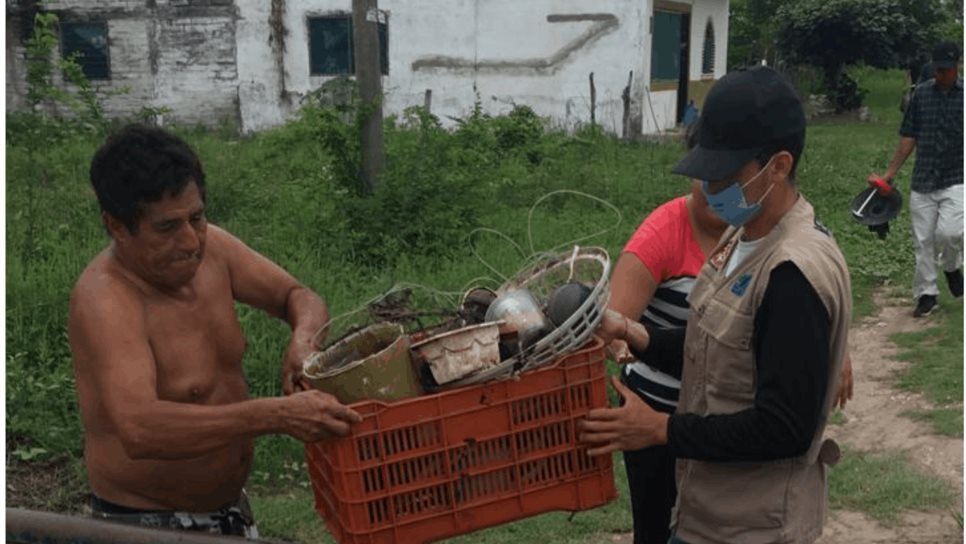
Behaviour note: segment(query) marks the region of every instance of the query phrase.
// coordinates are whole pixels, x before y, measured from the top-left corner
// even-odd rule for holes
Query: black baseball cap
[[[932,57],[933,61],[932,63],[936,69],[946,69],[956,67],[960,61],[961,53],[959,46],[953,42],[946,41],[940,43],[934,48]]]
[[[761,65],[728,73],[713,85],[704,103],[697,134],[698,144],[672,169],[673,173],[708,181],[721,181],[733,174],[758,155],[768,144],[805,132],[806,123],[803,107],[797,93],[787,80],[773,69]]]

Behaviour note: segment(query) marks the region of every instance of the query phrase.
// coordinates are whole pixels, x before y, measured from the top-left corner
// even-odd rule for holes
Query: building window
[[[110,79],[110,70],[107,23],[78,23],[60,22],[62,54],[64,58],[74,57],[75,61],[80,65],[85,76],[90,80],[105,80]]]
[[[709,18],[706,26],[703,45],[702,64],[702,75],[714,75],[715,55],[715,48],[714,31],[711,19]]]
[[[337,75],[354,74],[352,19],[349,14],[339,16],[313,17],[308,18],[310,75]],[[378,34],[381,71],[383,75],[388,75],[388,31],[386,22],[378,22]]]

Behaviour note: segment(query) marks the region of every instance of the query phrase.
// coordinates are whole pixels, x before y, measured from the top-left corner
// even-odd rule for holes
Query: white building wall
[[[102,102],[106,110],[115,115],[124,116],[134,115],[145,107],[156,106],[154,82],[150,53],[150,38],[152,21],[142,17],[120,18],[107,21],[108,30],[111,77],[110,81],[98,81],[92,82],[102,94]]]
[[[529,105],[538,113],[568,128],[590,121],[590,72],[594,72],[597,122],[609,131],[621,131],[622,112],[621,93],[632,70],[638,85],[645,66],[644,42],[640,33],[645,19],[645,2],[607,0],[591,3],[581,0],[453,0],[443,3],[407,0],[383,0],[378,4],[388,17],[389,49],[389,75],[383,78],[386,113],[398,113],[407,107],[422,104],[426,89],[432,90],[432,111],[446,123],[452,124],[450,117],[464,117],[476,99],[474,84],[484,111],[495,114],[507,112],[513,103]],[[307,16],[352,12],[350,0],[319,1],[297,0],[286,2],[285,25],[288,30],[285,55],[285,89],[300,99],[330,78],[309,75]]]
[[[209,120],[209,124],[238,119],[238,83],[235,44],[234,18],[225,16],[183,16],[154,19],[157,44],[157,71],[155,77],[155,106],[170,108],[170,117],[179,120],[186,120],[192,118]]]
[[[62,21],[102,22],[107,24],[111,79],[90,82],[98,92],[105,111],[111,116],[130,117],[147,108],[168,108],[172,111],[163,118],[187,124],[202,123],[210,125],[238,119],[238,82],[235,43],[236,9],[231,0],[92,0],[47,0],[44,9],[58,14]],[[12,53],[8,44],[7,62],[16,64],[7,74],[23,73],[25,65],[22,43]],[[12,103],[22,105],[26,87],[25,82],[13,85],[8,81],[7,96],[15,95]],[[55,83],[62,84],[60,73],[54,72]],[[60,53],[59,47],[54,51],[55,59]]]
[[[676,126],[677,97],[677,90],[651,92],[646,90],[642,106],[642,134],[649,134],[657,133],[672,129]]]
[[[477,97],[486,113],[507,113],[514,103],[527,105],[559,126],[570,129],[590,121],[591,106],[589,76],[593,71],[596,90],[596,122],[608,131],[621,134],[623,111],[621,95],[632,70],[631,110],[645,133],[674,127],[675,92],[650,92],[650,18],[655,0],[435,0],[380,0],[380,8],[387,14],[389,41],[389,75],[383,78],[385,114],[399,114],[408,106],[423,104],[425,90],[432,90],[432,111],[448,126],[469,113]],[[226,119],[237,119],[246,133],[280,124],[295,114],[302,98],[331,78],[309,75],[308,16],[351,12],[351,0],[53,0],[47,9],[74,12],[84,18],[108,21],[112,80],[94,85],[103,90],[128,92],[103,95],[104,108],[111,114],[130,115],[145,107],[172,109],[165,119],[181,122],[213,124]],[[682,4],[692,4],[690,79],[699,79],[704,28],[708,16],[715,21],[716,54],[715,77],[723,75],[726,62],[728,0],[685,0]],[[22,51],[11,52],[8,27],[7,78],[22,73]],[[7,103],[22,103],[23,86],[7,82]]]
[[[284,106],[287,102],[287,96],[283,95],[283,75],[286,70],[280,52],[284,38],[280,38],[272,31],[272,2],[264,1],[238,2],[239,16],[236,27],[236,49],[239,111],[242,130],[246,132],[260,131],[276,125],[283,121],[288,110]]]

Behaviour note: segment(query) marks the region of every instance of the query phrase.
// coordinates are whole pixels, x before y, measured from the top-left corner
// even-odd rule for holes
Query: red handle
[[[875,177],[875,179],[869,182],[870,186],[874,187],[878,193],[884,196],[887,196],[891,194],[894,188],[888,183],[880,177]]]

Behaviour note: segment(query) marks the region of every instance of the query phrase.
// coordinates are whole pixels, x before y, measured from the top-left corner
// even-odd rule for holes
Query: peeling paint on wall
[[[604,13],[589,13],[587,14],[551,14],[546,17],[547,23],[567,23],[589,21],[594,22],[585,31],[568,42],[548,57],[516,60],[483,60],[444,56],[429,56],[418,59],[411,64],[412,71],[437,69],[467,72],[498,72],[502,74],[526,74],[553,75],[574,54],[581,49],[590,45],[619,26],[619,20],[614,14]],[[540,34],[537,29],[533,35],[538,38]]]
[[[286,102],[290,100],[285,87],[286,72],[284,59],[286,47],[286,38],[288,35],[288,31],[284,23],[286,3],[285,0],[271,0],[271,14],[269,20],[270,33],[268,38],[268,42],[275,59],[275,68],[278,72],[280,84],[279,99]]]

